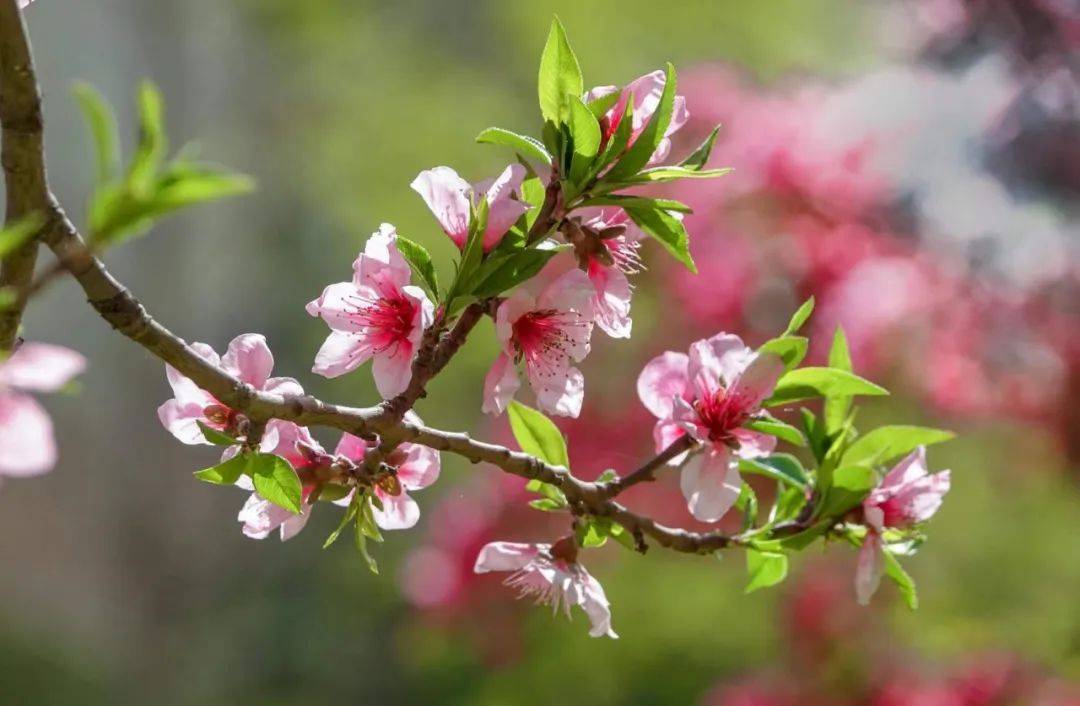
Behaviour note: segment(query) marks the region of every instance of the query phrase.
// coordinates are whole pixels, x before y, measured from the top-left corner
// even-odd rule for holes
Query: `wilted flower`
[[[206,426],[234,437],[244,433],[238,413],[222,403],[171,366],[166,365],[167,379],[175,395],[158,408],[159,419],[168,431],[184,444],[209,444],[198,425],[200,421]],[[291,377],[269,377],[274,364],[274,358],[266,343],[265,337],[259,334],[242,334],[229,343],[226,354],[220,357],[208,344],[192,343],[191,349],[207,361],[222,368],[231,375],[260,391],[284,395],[302,395],[303,391],[299,383]]]
[[[59,389],[85,368],[85,359],[75,351],[55,345],[34,343],[20,345],[9,357],[0,361],[0,476],[23,477],[46,473],[55,465],[57,453],[51,418],[34,398],[23,392],[53,392]]]
[[[581,606],[591,622],[590,636],[618,638],[611,626],[610,607],[602,586],[576,559],[577,549],[569,537],[551,545],[502,542],[491,542],[481,549],[474,568],[475,573],[498,571],[514,572],[504,581],[506,585],[518,589],[521,597],[533,597],[538,603],[551,605],[554,612],[561,607],[568,617],[572,606]]]
[[[518,164],[511,164],[497,177],[471,185],[463,179],[451,167],[441,166],[421,172],[410,185],[420,194],[446,233],[460,249],[464,249],[468,236],[472,213],[482,199],[487,201],[488,213],[482,240],[483,251],[488,252],[495,247],[510,228],[531,207],[515,198],[526,173],[524,167]]]
[[[896,465],[862,503],[862,511],[867,530],[859,556],[855,582],[858,601],[866,605],[879,585],[884,568],[884,544],[882,535],[887,528],[905,529],[927,520],[934,515],[941,505],[951,483],[950,471],[946,470],[930,474],[927,467],[925,447],[921,446]]]
[[[503,350],[495,360],[485,380],[483,411],[492,414],[502,413],[521,385],[514,361],[524,361],[526,375],[536,395],[539,408],[553,414],[575,417],[580,413],[584,391],[584,376],[572,363],[583,360],[589,351],[593,325],[592,307],[593,287],[585,273],[576,268],[560,274],[544,276],[514,291],[499,307],[496,314],[496,333]],[[534,288],[541,288],[538,294],[533,294]]]
[[[368,360],[373,359],[372,371],[378,392],[387,400],[406,390],[411,377],[412,362],[424,331],[434,320],[434,306],[422,288],[410,285],[411,269],[396,247],[396,231],[392,225],[384,223],[369,239],[362,254],[354,261],[352,281],[328,285],[320,297],[307,305],[306,310],[310,315],[323,318],[332,330],[316,357],[313,371],[327,377],[337,377],[353,370]]]
[[[640,400],[659,419],[654,430],[657,452],[661,451],[687,433],[707,447],[688,461],[682,471],[681,486],[694,518],[710,522],[719,520],[738,498],[742,484],[736,457],[753,458],[769,454],[775,448],[776,438],[744,427],[760,410],[761,402],[770,395],[785,366],[779,357],[769,353],[757,353],[744,345],[738,336],[722,333],[711,338],[694,342],[688,355],[669,351],[651,360],[640,374],[637,385]]]

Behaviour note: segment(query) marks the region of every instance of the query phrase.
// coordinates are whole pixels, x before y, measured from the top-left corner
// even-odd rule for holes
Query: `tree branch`
[[[16,0],[0,0],[0,120],[3,126],[3,145],[0,153],[6,184],[6,222],[10,224],[38,210],[47,192],[42,135],[43,127],[40,95],[33,68],[28,38]],[[0,262],[0,288],[10,287],[20,291],[30,285],[36,263],[38,248],[37,237],[32,237]],[[10,351],[15,343],[26,302],[25,297],[19,299],[0,312],[0,353]]]
[[[629,474],[605,484],[603,488],[605,496],[611,498],[617,496],[628,488],[643,482],[650,482],[655,480],[654,472],[681,454],[692,449],[697,445],[697,441],[688,434],[679,438],[657,455]]]

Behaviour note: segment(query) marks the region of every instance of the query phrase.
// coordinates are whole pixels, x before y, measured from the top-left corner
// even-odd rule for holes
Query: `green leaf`
[[[579,519],[575,529],[575,536],[578,544],[584,548],[603,547],[610,535],[611,521],[605,518],[587,517]]]
[[[812,295],[798,308],[791,318],[787,327],[781,336],[788,336],[797,332],[805,323],[813,312],[815,304],[815,299]]]
[[[398,234],[396,241],[399,251],[425,284],[428,289],[437,300],[439,295],[438,282],[436,273],[432,259],[428,251],[422,245]]]
[[[646,126],[626,152],[615,164],[605,177],[605,181],[616,182],[629,180],[638,174],[640,170],[646,166],[663,139],[671,120],[677,86],[677,79],[674,66],[669,62],[666,67],[665,85],[657,107]]]
[[[590,110],[599,122],[618,102],[622,92],[619,90],[613,90],[612,92],[589,101],[587,105]]]
[[[793,335],[787,335],[767,341],[758,348],[759,352],[768,352],[779,356],[784,361],[786,371],[794,370],[803,360],[807,354],[809,342],[807,338]]]
[[[740,459],[739,464],[740,472],[762,475],[766,476],[781,483],[804,489],[809,481],[805,470],[797,458],[789,454],[782,453],[763,458],[753,459]]]
[[[633,102],[631,93],[626,102],[624,111],[615,131],[605,148],[603,153],[594,166],[595,173],[602,171],[623,154],[627,147],[632,134],[633,118]],[[606,175],[592,190],[594,193],[600,190],[614,190],[621,187],[618,183],[609,182]]]
[[[543,498],[557,504],[559,509],[564,509],[568,507],[568,503],[564,493],[557,487],[551,484],[535,479],[530,479],[526,486],[526,491],[537,493],[545,497]]]
[[[871,469],[864,466],[844,466],[839,468],[832,473],[831,484],[828,488],[823,502],[817,515],[823,517],[840,517],[850,510],[858,506],[869,493],[878,484],[878,475]]]
[[[918,447],[947,441],[954,438],[955,434],[949,431],[924,427],[901,425],[891,425],[877,428],[860,437],[848,448],[842,458],[841,465],[871,465],[884,464],[909,453]]]
[[[508,415],[512,431],[522,451],[536,457],[553,466],[569,467],[568,455],[565,439],[554,423],[542,413],[512,399],[508,408]]]
[[[244,473],[248,464],[248,456],[239,454],[232,458],[217,465],[194,473],[196,478],[209,483],[221,485],[233,485]]]
[[[557,125],[565,122],[569,116],[569,96],[580,98],[584,91],[582,74],[578,60],[568,41],[562,24],[556,16],[553,21],[541,58],[538,81],[539,104],[544,119]]]
[[[6,225],[0,229],[0,259],[3,259],[34,237],[44,223],[44,219],[37,213],[32,213],[12,223]]]
[[[665,183],[682,179],[710,179],[724,176],[732,172],[733,168],[704,169],[698,170],[676,166],[661,166],[643,170],[635,176],[625,179],[622,183],[627,185]]]
[[[553,159],[544,146],[542,142],[532,137],[520,134],[499,127],[492,127],[484,130],[476,137],[476,143],[499,145],[509,147],[522,156],[534,159],[547,166],[551,165]]]
[[[697,270],[689,249],[689,237],[681,220],[673,215],[661,209],[649,209],[629,207],[625,209],[629,217],[644,231],[657,240],[680,262],[696,275]]]
[[[504,259],[489,273],[484,273],[483,268],[477,275],[478,283],[471,288],[471,293],[480,298],[498,295],[532,278],[542,269],[559,250],[531,248],[519,252]]]
[[[239,441],[218,430],[211,428],[200,420],[197,420],[196,422],[201,431],[204,438],[211,444],[221,446],[231,446],[239,444]]]
[[[301,506],[302,488],[300,480],[292,466],[284,458],[271,454],[258,453],[249,455],[248,471],[252,476],[255,489],[264,499],[295,514],[302,514]]]
[[[579,208],[598,206],[614,206],[622,208],[658,209],[669,212],[692,213],[691,207],[677,200],[661,198],[654,198],[632,195],[611,194],[587,198],[578,205]]]
[[[164,105],[160,91],[152,82],[144,81],[140,87],[137,100],[139,120],[139,136],[137,145],[126,179],[128,187],[137,192],[143,191],[149,188],[154,177],[161,165],[167,150],[167,141],[164,124]]]
[[[740,494],[736,500],[735,507],[743,513],[743,518],[742,531],[747,532],[754,528],[757,519],[758,511],[758,502],[756,494],[751,486],[744,482],[740,490]]]
[[[798,428],[778,420],[772,419],[759,419],[746,424],[746,428],[773,436],[797,446],[806,446],[806,440],[803,434]]]
[[[339,524],[333,532],[328,536],[323,545],[323,549],[326,549],[336,542],[339,537],[344,530],[357,516],[357,504],[356,497],[351,501]]]
[[[545,512],[558,512],[566,509],[566,504],[557,500],[546,498],[540,498],[529,502],[530,507]]]
[[[887,390],[850,372],[832,368],[808,367],[790,371],[780,378],[772,396],[765,402],[766,406],[774,406],[808,398],[821,397],[866,395],[871,396],[888,394]]]
[[[850,396],[834,396],[827,399],[824,406],[824,426],[826,434],[834,434],[843,423],[851,407],[853,400]],[[828,361],[829,367],[850,372],[854,372],[846,337],[842,328],[838,325],[830,349]]]
[[[590,173],[590,169],[599,151],[601,136],[600,126],[596,118],[577,95],[569,97],[569,125],[573,151],[569,176],[571,181],[578,186],[582,186]]]
[[[918,599],[916,586],[914,580],[903,568],[895,556],[886,549],[883,553],[885,574],[896,586],[909,609],[915,611],[918,607]]]
[[[82,111],[95,147],[97,171],[97,185],[102,185],[116,179],[119,173],[120,157],[117,122],[112,108],[100,93],[88,83],[78,82],[71,89]]]
[[[678,165],[696,171],[702,170],[707,162],[710,156],[721,126],[718,124],[696,150]]]
[[[780,488],[768,519],[770,524],[796,518],[806,503],[806,494],[805,489],[792,485]]]
[[[780,583],[786,578],[788,570],[788,559],[786,554],[780,552],[762,551],[748,548],[746,554],[749,580],[744,592],[748,594],[759,589],[773,586]]]
[[[367,538],[360,530],[361,523],[358,521],[356,524],[356,531],[354,535],[356,547],[365,561],[370,571],[374,574],[379,575],[379,570],[378,565],[376,561],[370,553],[367,544]]]
[[[804,431],[815,460],[820,464],[827,450],[827,438],[824,432],[823,425],[819,424],[817,419],[813,412],[803,406],[800,411]]]

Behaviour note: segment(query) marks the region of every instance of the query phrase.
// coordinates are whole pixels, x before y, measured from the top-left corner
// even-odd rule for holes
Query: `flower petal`
[[[884,550],[880,535],[875,532],[868,532],[864,540],[858,556],[858,560],[855,577],[855,585],[857,600],[860,605],[868,605],[871,598],[878,588],[884,571]]]
[[[748,459],[759,458],[771,454],[776,448],[777,440],[774,436],[742,428],[733,431],[732,435],[740,442],[736,454],[741,458]]]
[[[626,275],[616,267],[607,267],[593,260],[589,265],[588,276],[594,287],[594,295],[592,303],[594,312],[594,321],[605,333],[614,338],[630,338],[632,329],[632,320],[630,316],[632,288]]]
[[[470,198],[471,186],[450,167],[440,166],[420,172],[410,185],[412,189],[419,193],[445,232],[453,241],[459,249],[463,249],[467,239],[471,210]]]
[[[305,308],[309,315],[322,318],[332,329],[349,332],[362,331],[365,326],[362,317],[357,316],[363,302],[371,299],[374,295],[369,288],[362,289],[352,282],[343,282],[329,285],[324,289],[320,297],[308,303]]]
[[[200,420],[206,423],[205,414],[205,406],[195,403],[189,403],[185,404],[176,399],[170,399],[158,407],[158,416],[163,426],[181,442],[190,445],[211,444],[205,438],[198,424]]]
[[[503,413],[521,385],[516,368],[511,358],[505,353],[499,353],[485,378],[482,411],[487,414],[498,415]]]
[[[221,361],[223,368],[241,380],[250,384],[258,390],[262,389],[273,369],[274,359],[264,336],[257,334],[244,334],[235,338],[229,343],[228,348]]]
[[[681,477],[681,488],[691,513],[696,519],[706,522],[715,522],[720,520],[734,504],[740,494],[742,481],[738,471],[738,466],[726,448],[713,447],[692,457],[684,466]]]
[[[28,395],[11,392],[0,393],[0,476],[26,477],[39,475],[50,471],[55,464],[57,454],[51,419],[38,402]]]
[[[375,354],[372,369],[373,375],[377,389],[384,399],[390,399],[405,391],[412,377],[412,366],[414,346],[411,341],[399,341],[389,349]]]
[[[721,386],[728,388],[750,363],[754,354],[737,335],[721,333],[708,339],[700,340],[691,345],[689,355],[688,376],[693,385],[698,399],[712,395]]]
[[[416,525],[420,516],[420,509],[417,503],[405,492],[401,492],[397,495],[389,495],[380,488],[376,488],[375,492],[384,507],[381,511],[378,507],[372,506],[372,514],[377,525],[384,530],[395,530],[408,529]]]
[[[0,361],[0,387],[18,388],[42,392],[55,392],[86,368],[86,359],[80,354],[70,349],[55,345],[39,343],[25,343],[20,346],[5,360]]]
[[[483,250],[487,252],[496,247],[501,239],[520,217],[531,208],[529,204],[517,200],[512,197],[514,192],[519,190],[527,172],[521,164],[510,165],[483,190],[489,206],[489,211],[482,242]]]
[[[637,391],[642,404],[659,419],[672,419],[674,399],[677,397],[681,398],[686,394],[688,382],[688,367],[689,359],[686,354],[671,351],[667,351],[649,361],[642,370],[637,381]]]
[[[339,331],[332,331],[316,355],[312,371],[326,377],[336,377],[351,372],[371,358],[373,354],[372,347],[362,335]]]
[[[530,376],[530,382],[537,396],[537,404],[540,409],[552,414],[574,418],[578,417],[582,408],[584,393],[584,377],[579,369],[570,366],[560,375],[557,371],[550,377],[539,378]]]
[[[611,627],[611,614],[610,605],[601,584],[596,579],[586,572],[581,582],[582,593],[580,604],[590,620],[590,637],[607,637],[618,640],[618,636]]]
[[[515,571],[523,568],[539,556],[541,552],[547,549],[547,545],[504,542],[493,542],[484,546],[479,553],[474,568],[474,573],[484,573],[496,571]]]
[[[350,433],[343,433],[334,452],[336,456],[341,456],[353,462],[361,462],[365,458],[368,447],[368,443],[363,439]]]
[[[418,444],[404,443],[398,448],[406,455],[397,467],[397,478],[407,490],[418,490],[428,487],[437,481],[441,470],[441,461],[439,453],[433,449]]]

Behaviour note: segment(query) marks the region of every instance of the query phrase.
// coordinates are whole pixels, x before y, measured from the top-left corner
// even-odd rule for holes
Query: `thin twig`
[[[629,488],[643,482],[650,482],[655,480],[654,472],[680,455],[692,449],[697,445],[697,441],[689,435],[684,435],[672,443],[666,448],[634,471],[627,475],[612,481],[604,485],[604,490],[606,497],[615,497]]]

